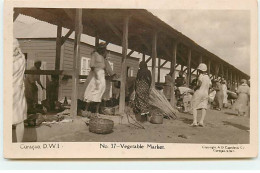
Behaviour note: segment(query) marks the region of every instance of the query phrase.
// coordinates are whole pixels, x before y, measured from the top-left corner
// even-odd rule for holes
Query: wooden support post
[[[95,40],[95,48],[97,48],[99,44],[99,37],[100,36],[96,35]]]
[[[82,30],[82,9],[76,9],[75,22],[75,34],[74,47],[73,66],[72,86],[71,107],[71,116],[77,116],[77,107],[78,89],[78,84],[79,68],[80,50],[80,42]]]
[[[121,73],[121,78],[120,95],[119,108],[119,112],[120,114],[124,114],[125,112],[125,95],[126,77],[126,61],[127,57],[128,41],[128,33],[129,17],[125,17],[124,21],[123,30],[122,48],[122,56]]]
[[[57,31],[56,46],[56,53],[55,66],[55,70],[59,70],[60,68],[61,51],[62,35],[62,27],[63,26],[59,25],[57,27]]]
[[[211,66],[211,62],[212,61],[208,60],[208,67],[207,68],[208,76],[210,76]]]
[[[199,63],[202,63],[203,62],[203,58],[201,54],[199,58]]]
[[[60,70],[61,53],[62,39],[62,26],[60,25],[57,26],[57,31],[56,46],[56,51],[55,66],[55,70]],[[56,100],[54,101],[58,101],[59,95],[60,78],[59,76],[58,76],[57,75],[57,80],[59,84],[55,89],[57,94],[56,94],[54,99]]]
[[[229,80],[228,71],[228,67],[226,70],[226,75],[225,79],[226,77],[227,87],[229,87]]]
[[[186,85],[188,88],[191,81],[191,49],[189,49],[188,52],[187,70],[188,70],[187,73],[187,81]]]
[[[160,68],[161,62],[161,58],[158,58],[158,67],[157,68],[158,72],[157,76],[158,74],[157,79],[158,84],[160,81],[160,70],[161,66]]]
[[[221,75],[222,79],[223,79],[225,75],[224,74],[224,67],[222,63],[221,65]]]
[[[232,70],[230,73],[230,87],[232,91],[233,89],[233,79]]]
[[[155,31],[153,35],[152,46],[152,87],[155,87],[155,74],[156,66],[157,50],[157,34]]]
[[[173,107],[175,107],[176,103],[175,96],[174,88],[175,90],[175,76],[176,68],[175,64],[176,66],[177,50],[177,45],[178,45],[176,41],[174,41],[173,46],[172,56],[171,65],[171,75],[172,79],[171,88],[171,97],[170,102]]]
[[[145,61],[145,53],[143,53],[142,56],[142,61]]]

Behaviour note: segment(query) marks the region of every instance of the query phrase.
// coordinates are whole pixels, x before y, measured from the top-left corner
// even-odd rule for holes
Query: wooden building
[[[42,70],[55,70],[56,42],[56,38],[18,38],[22,51],[25,55],[27,60],[27,71],[33,65],[34,60],[42,60]],[[69,71],[73,69],[73,44],[74,44],[72,39],[67,39],[63,45],[61,49],[60,69]],[[81,42],[80,47],[80,60],[79,64],[80,70],[80,75],[88,75],[90,68],[88,65],[88,61],[90,60],[91,54],[94,50],[94,46]],[[67,80],[60,80],[59,94],[59,100],[65,97],[71,98],[72,90],[72,83],[71,78]],[[116,74],[120,75],[121,71],[121,66],[120,59],[122,59],[122,55],[116,52],[109,51],[108,56],[109,61],[113,69]],[[135,77],[137,73],[139,64],[139,59],[134,57],[129,56],[126,61],[127,71],[127,75],[130,77]],[[84,92],[83,84],[84,80],[78,80],[78,98],[82,98],[79,94]],[[45,84],[46,79],[44,78],[48,77],[50,81],[50,76],[42,75],[42,83]],[[118,91],[116,89],[112,88],[113,93]],[[40,95],[39,99],[43,98]]]
[[[202,62],[206,63],[208,67],[208,74],[213,78],[217,78],[224,77],[228,82],[232,86],[242,78],[249,79],[249,76],[217,56],[200,46],[192,40],[171,27],[165,23],[148,11],[143,9],[79,9],[45,8],[14,8],[14,21],[19,14],[30,16],[39,20],[44,21],[57,26],[57,32],[55,58],[55,70],[47,70],[39,72],[33,71],[26,71],[26,73],[47,75],[48,74],[67,74],[72,76],[72,97],[71,114],[76,116],[77,108],[77,103],[79,79],[81,77],[79,73],[80,50],[80,40],[82,33],[96,38],[96,45],[98,45],[100,39],[105,40],[108,44],[112,44],[122,46],[122,58],[117,60],[121,65],[121,82],[120,95],[119,112],[124,114],[125,108],[125,87],[126,79],[127,57],[131,55],[135,51],[144,54],[143,59],[147,62],[152,61],[152,87],[155,87],[155,81],[156,59],[159,59],[158,67],[163,67],[167,62],[171,63],[171,67],[172,75],[175,76],[175,70],[177,66],[181,66],[181,69],[187,72],[187,86],[191,80],[191,74],[195,72],[198,65]],[[75,32],[74,46],[71,46],[73,53],[70,57],[73,65],[71,70],[61,70],[60,66],[61,62],[62,47],[67,39],[74,30]],[[172,104],[175,97],[173,90],[175,82],[171,84],[172,93],[171,96]],[[70,30],[66,35],[62,36],[62,28],[66,28]],[[132,49],[130,53],[127,52],[128,49]],[[148,59],[145,55],[151,56]]]

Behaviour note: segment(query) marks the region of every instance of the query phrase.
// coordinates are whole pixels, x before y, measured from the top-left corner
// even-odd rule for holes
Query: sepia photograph
[[[257,64],[251,63],[258,58],[251,56],[258,52],[252,53],[252,21],[252,9],[202,9],[127,8],[99,7],[91,8],[79,8],[40,6],[27,6],[13,6],[8,14],[13,34],[9,41],[9,46],[13,48],[9,54],[13,56],[10,67],[12,72],[9,79],[12,86],[12,92],[8,95],[11,99],[11,114],[7,115],[10,120],[11,138],[11,143],[18,145],[20,150],[39,149],[64,148],[63,144],[72,143],[92,144],[97,142],[98,148],[123,149],[149,149],[166,150],[170,148],[165,145],[179,144],[187,148],[191,144],[203,144],[202,149],[207,150],[211,149],[216,153],[233,153],[244,145],[251,145],[253,132],[257,141],[257,131],[252,131],[252,121],[257,121],[257,106],[253,107],[254,113],[252,115],[252,97],[257,97],[257,91],[252,91],[252,70],[257,68]],[[253,82],[257,86],[257,76]],[[226,145],[220,149],[216,145]],[[136,155],[132,157],[143,157]]]

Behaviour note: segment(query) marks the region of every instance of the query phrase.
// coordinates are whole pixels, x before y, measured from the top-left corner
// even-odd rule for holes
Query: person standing
[[[221,111],[221,110],[223,107],[223,97],[224,99],[223,93],[223,89],[221,83],[217,80],[215,80],[215,84],[214,89],[216,92],[215,98],[214,101],[216,106],[216,110]]]
[[[98,113],[103,94],[105,93],[106,85],[105,75],[105,71],[106,63],[105,65],[106,47],[106,43],[102,42],[98,46],[96,50],[91,54],[90,66],[91,70],[89,74],[85,83],[86,89],[85,89],[83,101],[87,102],[87,105],[85,110],[87,110],[89,105],[88,103],[95,103],[96,105],[96,113]]]
[[[224,79],[222,82],[223,97],[223,107],[226,108],[227,108],[228,101],[227,98],[228,98],[227,91],[227,87],[226,82]]]
[[[250,88],[247,84],[247,81],[244,79],[241,80],[241,84],[238,88],[236,92],[237,92],[238,96],[238,97],[234,104],[233,105],[233,110],[237,111],[239,116],[247,116],[247,115],[249,111],[249,102],[250,92]]]
[[[204,126],[204,121],[206,114],[207,107],[209,94],[209,89],[211,85],[211,81],[209,77],[206,72],[207,72],[207,68],[206,64],[202,63],[198,65],[198,68],[199,76],[197,84],[197,86],[195,89],[194,95],[193,95],[192,99],[193,117],[193,123],[190,125],[193,126],[198,126],[198,125],[202,127]],[[201,110],[200,109],[202,110],[202,116],[199,122],[199,124],[197,120],[197,110]]]
[[[14,39],[13,42],[13,110],[12,125],[15,126],[16,141],[18,142],[22,142],[24,133],[24,121],[27,117],[27,106],[25,97],[24,78],[25,67],[26,61],[24,56],[20,49],[19,44],[17,39]]]
[[[149,103],[148,103],[150,91],[151,84],[152,80],[151,73],[148,69],[147,65],[145,61],[141,61],[139,65],[139,69],[137,73],[136,81],[135,86],[135,92],[134,107],[133,109],[134,113],[139,115],[140,113],[141,119],[142,121],[146,119],[148,114],[149,114]]]
[[[43,90],[45,89],[41,83],[40,79],[40,75],[28,74],[25,79],[25,95],[28,107],[28,112],[34,112],[35,109],[37,104],[38,104],[38,89],[37,85],[38,83]],[[35,65],[29,70],[35,70],[40,71],[41,69],[41,61],[37,61],[33,64]]]

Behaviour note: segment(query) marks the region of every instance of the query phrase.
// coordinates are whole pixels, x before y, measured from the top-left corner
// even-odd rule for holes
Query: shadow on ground
[[[233,123],[226,121],[221,121],[225,124],[223,125],[227,125],[232,126],[241,130],[245,130],[246,131],[250,129],[251,128],[249,128],[245,126]]]

